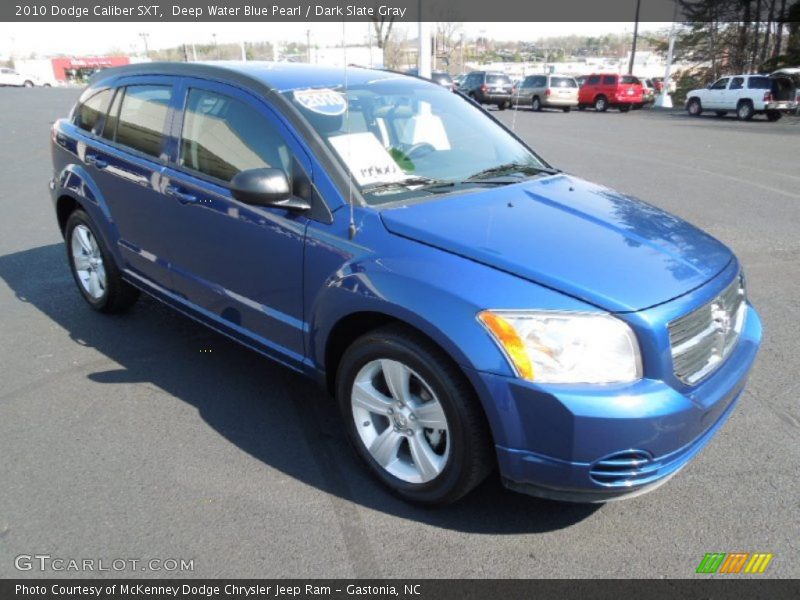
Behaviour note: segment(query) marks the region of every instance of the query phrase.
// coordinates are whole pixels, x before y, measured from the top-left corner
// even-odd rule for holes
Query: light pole
[[[667,58],[664,78],[662,84],[662,88],[659,96],[654,103],[654,107],[665,108],[672,108],[673,104],[669,92],[669,84],[671,73],[675,39],[675,23],[677,16],[678,4],[676,0],[674,9],[673,20],[670,28]]]
[[[142,32],[138,34],[142,39],[144,44],[145,56],[147,58],[149,58],[149,54],[148,39],[150,34]]]
[[[219,48],[217,42],[217,34],[215,33],[211,33],[212,37],[213,43],[215,50],[215,54],[218,61],[220,58]]]

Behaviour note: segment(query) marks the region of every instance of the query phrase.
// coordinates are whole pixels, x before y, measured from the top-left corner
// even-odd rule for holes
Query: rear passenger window
[[[600,76],[592,76],[590,77],[589,77],[586,83],[588,85],[597,85],[600,81]]]
[[[551,87],[572,88],[577,88],[577,83],[573,78],[559,77],[552,77],[551,80]]]
[[[729,88],[731,90],[741,89],[743,88],[744,78],[742,77],[734,77],[731,81]]]
[[[95,94],[79,104],[76,110],[75,123],[78,127],[89,132],[93,131],[100,118],[105,112],[111,97],[112,90],[106,89]]]
[[[115,138],[116,142],[155,157],[160,156],[163,140],[163,133],[172,91],[171,86],[151,85],[135,85],[126,88],[120,109]]]
[[[180,162],[184,166],[212,177],[228,182],[241,171],[256,168],[279,168],[285,171],[291,181],[291,155],[281,135],[264,116],[248,105],[232,98],[206,91],[190,90],[186,106],[182,133]]]
[[[608,75],[603,77],[603,85],[614,85],[616,84],[617,80],[616,76],[612,75]]]

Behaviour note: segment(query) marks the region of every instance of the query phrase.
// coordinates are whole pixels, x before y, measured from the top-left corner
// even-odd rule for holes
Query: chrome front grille
[[[670,323],[668,327],[674,373],[678,379],[688,384],[695,384],[721,365],[735,345],[741,332],[747,307],[743,280],[740,275],[722,292],[710,302]]]

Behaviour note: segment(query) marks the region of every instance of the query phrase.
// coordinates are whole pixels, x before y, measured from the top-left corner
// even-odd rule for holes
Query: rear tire
[[[565,107],[563,107],[562,110],[564,113],[568,113],[571,112],[571,107],[567,106]]]
[[[507,102],[500,102],[502,103],[498,103],[497,106],[498,110],[502,111],[506,109],[509,103]]]
[[[702,106],[700,100],[697,98],[693,98],[688,101],[687,107],[687,111],[690,116],[699,117],[702,113]]]
[[[484,414],[471,386],[455,363],[435,345],[417,333],[401,326],[392,325],[372,331],[359,338],[344,353],[336,377],[336,397],[351,443],[374,476],[394,493],[405,500],[425,504],[443,504],[456,501],[480,483],[494,467],[492,442]],[[425,420],[433,426],[425,428]]]
[[[737,107],[737,118],[742,121],[751,121],[754,115],[754,110],[752,102],[748,101],[741,101]]]
[[[767,111],[766,116],[768,121],[773,122],[777,121],[781,119],[782,115],[779,111]]]
[[[604,96],[598,96],[595,100],[594,107],[597,112],[603,112],[607,111],[608,107],[608,99]]]
[[[102,239],[97,233],[97,228],[85,211],[78,209],[70,214],[65,227],[65,241],[69,265],[77,286],[83,297],[94,310],[105,313],[115,313],[124,311],[134,304],[139,296],[139,290],[123,280],[111,254]]]
[[[27,80],[23,84],[25,88],[30,88],[34,87],[34,85],[33,81]]]
[[[630,111],[631,107],[631,105],[625,104],[619,106],[619,111],[623,113]]]

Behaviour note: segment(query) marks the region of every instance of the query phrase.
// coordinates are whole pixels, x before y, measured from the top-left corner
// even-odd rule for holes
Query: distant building
[[[93,56],[89,57],[62,57],[42,59],[14,60],[15,69],[22,74],[34,76],[38,80],[39,84],[62,85],[70,83],[80,83],[84,82],[97,71],[106,68],[126,65],[137,61],[127,56]]]

